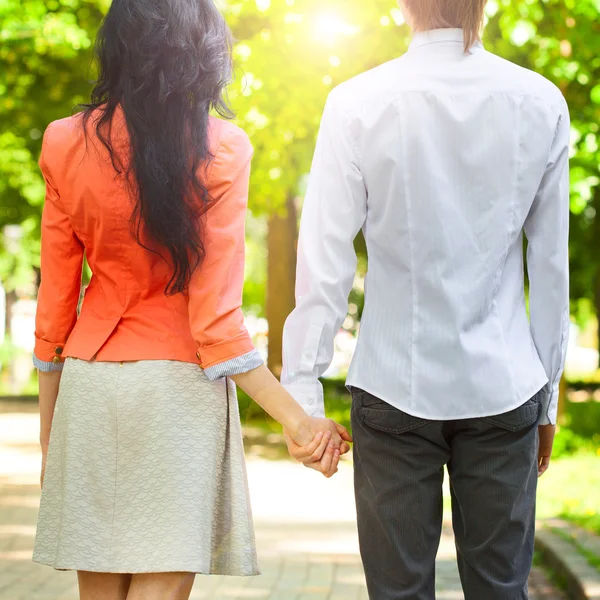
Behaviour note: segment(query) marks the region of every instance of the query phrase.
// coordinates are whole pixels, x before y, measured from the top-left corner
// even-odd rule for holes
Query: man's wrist
[[[323,390],[321,382],[317,379],[309,378],[311,379],[297,380],[291,382],[283,383],[285,388],[295,399],[309,417],[324,418],[325,414],[324,407]]]

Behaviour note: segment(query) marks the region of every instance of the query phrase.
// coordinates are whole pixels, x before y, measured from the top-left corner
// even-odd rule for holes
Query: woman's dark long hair
[[[198,218],[209,199],[207,190],[199,175],[200,167],[211,159],[208,142],[209,110],[214,109],[224,117],[232,117],[223,93],[231,75],[231,36],[225,21],[212,0],[114,0],[97,36],[96,53],[99,66],[99,78],[93,91],[91,103],[84,106],[83,120],[86,133],[91,117],[98,138],[108,150],[116,172],[125,174],[137,198],[132,217],[132,229],[138,243],[147,249],[162,254],[166,250],[172,266],[172,276],[165,289],[166,295],[186,291],[191,275],[203,259],[204,249]],[[119,106],[124,110],[130,142],[129,160],[124,160],[114,146],[111,137],[112,118]],[[158,248],[150,248],[145,240]]]

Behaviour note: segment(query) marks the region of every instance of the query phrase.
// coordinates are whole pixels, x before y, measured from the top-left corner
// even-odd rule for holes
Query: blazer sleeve
[[[74,232],[68,215],[62,203],[58,189],[50,171],[47,159],[51,152],[49,141],[50,126],[45,133],[39,164],[46,183],[46,193],[41,226],[41,283],[37,301],[34,364],[41,371],[54,371],[62,369],[64,347],[77,319],[77,309],[80,296],[84,249],[83,245]]]
[[[191,331],[198,348],[197,355],[208,378],[212,380],[222,377],[246,372],[259,367],[263,362],[259,353],[254,347],[244,323],[242,304],[245,262],[245,227],[251,159],[253,150],[250,142],[244,131],[226,122],[221,138],[221,143],[211,164],[208,185],[211,202],[202,219],[202,233],[205,251],[205,256],[199,268],[193,274],[189,288],[189,310]]]

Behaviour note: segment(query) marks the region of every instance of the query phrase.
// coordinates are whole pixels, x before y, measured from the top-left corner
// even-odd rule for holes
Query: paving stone
[[[291,462],[250,459],[248,468],[253,507],[256,519],[257,541],[263,576],[235,578],[198,576],[191,596],[191,600],[369,600],[358,548],[354,508],[351,465],[343,463],[338,474],[330,480]],[[11,410],[0,405],[0,547],[0,600],[78,600],[76,574],[56,571],[31,562],[39,498],[38,481],[39,456],[35,447],[38,417],[30,406],[20,411],[16,404]],[[438,559],[436,588],[438,600],[462,600],[462,596],[451,529],[444,528]],[[565,600],[555,589],[542,571],[534,569],[531,580],[531,600]]]

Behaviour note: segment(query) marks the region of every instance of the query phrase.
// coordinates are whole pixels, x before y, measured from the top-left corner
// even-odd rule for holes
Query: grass
[[[577,525],[594,533],[600,537],[600,513],[590,514],[585,514],[583,515],[579,514],[563,513],[559,517],[570,521]]]
[[[566,593],[568,586],[566,578],[560,573],[558,573],[549,567],[546,562],[543,554],[539,551],[534,551],[533,565],[543,570],[552,584],[557,588]]]
[[[537,513],[539,518],[550,518],[560,516],[564,518],[578,522],[583,525],[599,524],[600,506],[600,457],[597,453],[586,452],[572,456],[568,456],[552,461],[548,472],[540,478],[538,486],[538,496]],[[600,535],[600,529],[593,530]]]

